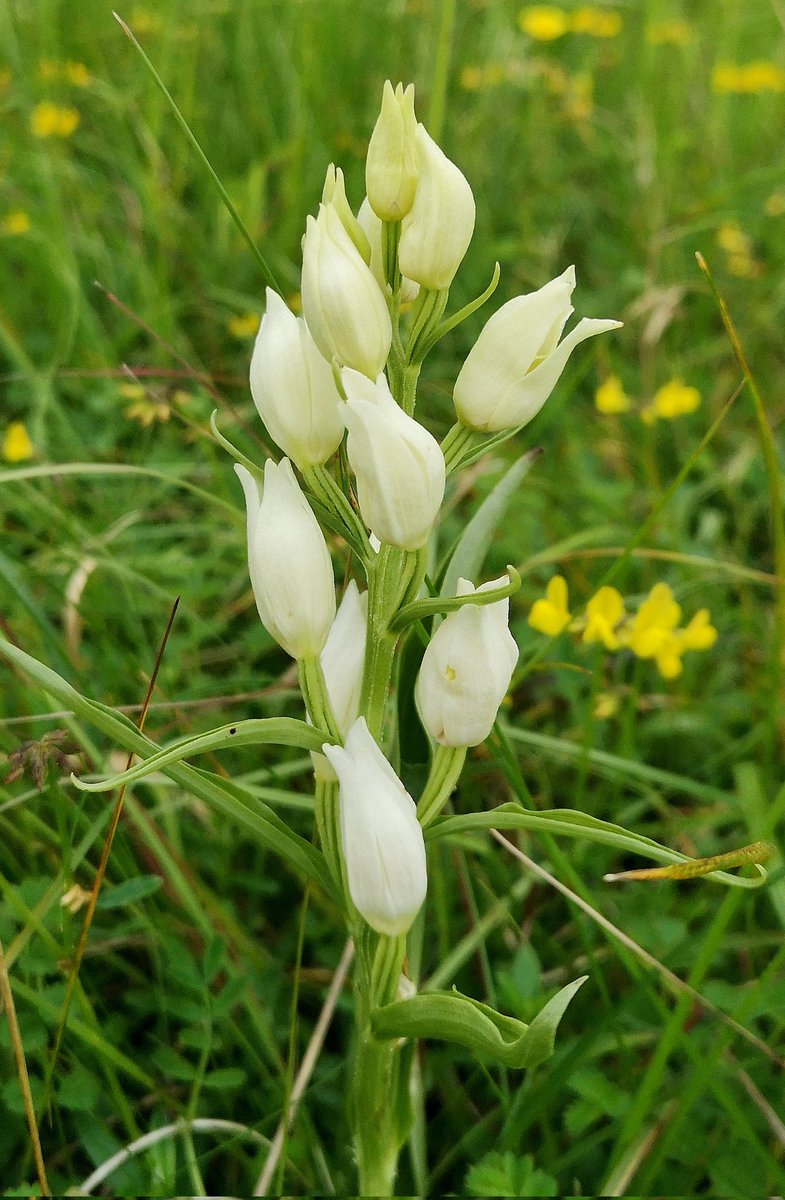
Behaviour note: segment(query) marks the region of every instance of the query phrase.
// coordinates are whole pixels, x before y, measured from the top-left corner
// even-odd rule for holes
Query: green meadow
[[[493,299],[440,343],[424,367],[417,415],[440,440],[454,422],[451,384],[486,318],[502,303],[576,266],[575,315],[623,319],[624,328],[578,348],[545,409],[517,436],[451,480],[437,561],[524,451],[543,450],[512,493],[482,571],[491,580],[513,564],[523,579],[510,607],[520,660],[493,735],[470,754],[451,807],[461,815],[516,801],[529,810],[572,808],[701,859],[767,842],[764,885],[728,887],[711,878],[603,880],[654,863],[604,844],[529,832],[455,834],[431,846],[426,924],[413,929],[409,961],[420,988],[456,988],[525,1022],[570,979],[590,976],[565,1015],[549,1062],[521,1074],[428,1039],[418,1045],[413,1132],[401,1160],[398,1193],[410,1195],[772,1195],[785,1193],[785,881],[777,844],[785,816],[785,522],[782,448],[785,290],[785,7],[780,0],[643,0],[585,6],[458,0],[165,0],[118,9],[162,79],[225,195],[106,0],[3,0],[0,28],[0,638],[56,674],[0,654],[0,1187],[7,1196],[41,1191],[23,1086],[27,1075],[50,1191],[111,1195],[251,1195],[267,1169],[266,1194],[348,1195],[356,1185],[344,1113],[352,1009],[348,984],[327,996],[346,944],[331,899],[240,824],[163,772],[128,788],[57,1054],[68,979],[118,793],[77,792],[69,775],[98,779],[125,769],[126,754],[89,698],[137,723],[175,597],[181,598],[152,693],[144,731],[159,745],[246,718],[302,715],[294,666],[259,622],[249,582],[241,488],[209,421],[258,463],[271,451],[247,389],[248,364],[268,284],[297,308],[304,218],[318,206],[328,162],[342,166],[354,208],[364,199],[363,161],[385,79],[415,83],[418,116],[471,183],[477,206],[476,235],[450,292],[452,312],[485,290],[496,260],[502,275]],[[308,840],[313,822],[311,759],[299,749],[245,746],[206,753],[194,764],[238,784],[250,812],[261,803]],[[689,633],[674,661],[647,651],[639,613],[659,584]],[[619,590],[629,637],[586,636],[600,587]],[[296,1111],[271,1168],[271,1146],[293,1097]],[[753,885],[755,852],[731,870]],[[332,1019],[318,1045],[311,1041],[326,1002]]]

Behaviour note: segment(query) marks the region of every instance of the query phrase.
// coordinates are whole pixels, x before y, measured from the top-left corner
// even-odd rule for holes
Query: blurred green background
[[[477,232],[450,295],[453,311],[483,290],[498,259],[502,282],[489,305],[441,343],[425,367],[418,416],[440,435],[452,424],[451,383],[489,312],[576,263],[576,314],[624,319],[624,330],[580,348],[548,405],[522,436],[469,473],[452,495],[443,550],[515,455],[536,444],[546,451],[517,494],[487,565],[490,579],[512,561],[525,575],[512,621],[525,665],[544,645],[525,617],[556,570],[567,578],[576,613],[652,512],[662,506],[615,581],[633,610],[656,582],[668,582],[688,618],[705,606],[719,635],[714,648],[687,656],[679,679],[663,681],[653,662],[582,645],[565,633],[515,687],[505,714],[510,729],[473,754],[455,805],[461,812],[515,797],[537,807],[570,806],[631,826],[691,854],[714,854],[775,833],[782,814],[783,656],[773,517],[781,496],[765,440],[781,438],[785,235],[785,10],[779,0],[697,0],[553,7],[504,3],[161,0],[120,10],[160,73],[289,301],[297,305],[301,236],[331,160],[344,169],[351,203],[363,200],[363,159],[385,78],[415,82],[418,115],[471,182],[477,202]],[[139,706],[174,595],[183,595],[147,729],[160,741],[244,716],[299,712],[291,668],[259,623],[248,584],[241,499],[229,460],[208,430],[214,407],[227,434],[258,458],[265,448],[245,379],[267,280],[143,63],[103,0],[5,0],[0,12],[0,618],[2,633],[107,705]],[[542,994],[587,968],[591,977],[565,1019],[555,1059],[522,1079],[435,1044],[422,1050],[422,1110],[430,1122],[428,1158],[405,1159],[401,1189],[481,1195],[606,1194],[770,1194],[784,1187],[781,1066],[693,1000],[675,1000],[662,980],[559,894],[522,874],[494,843],[474,840],[434,854],[422,979],[430,979],[456,944],[463,950],[443,980],[526,1019]],[[301,882],[247,838],[162,779],[131,795],[110,862],[108,890],[123,888],[114,906],[99,909],[81,976],[94,1016],[75,1008],[41,1135],[54,1188],[74,1187],[119,1146],[177,1116],[231,1118],[271,1138],[284,1106],[290,1062],[302,1053],[342,946],[329,911],[312,895],[303,917]],[[711,883],[605,886],[619,857],[592,847],[531,842],[529,852],[725,1013],[782,1055],[785,896],[777,858],[766,891],[724,893]],[[72,883],[89,888],[105,829],[104,801],[62,786],[64,762],[54,760],[40,790],[29,774],[8,782],[0,800],[0,924],[37,1097],[81,920],[58,903]],[[281,1187],[291,1194],[344,1193],[354,1185],[341,1110],[348,1007],[342,1006],[290,1139]],[[196,1188],[248,1194],[264,1154],[252,1141],[198,1137],[163,1141],[110,1177],[115,1193],[166,1194]],[[111,747],[72,717],[32,720],[51,706],[26,679],[0,667],[0,752],[61,728],[60,750],[82,770],[105,771]],[[219,762],[305,833],[309,828],[307,763],[300,756],[239,752]],[[10,1195],[34,1177],[6,1024],[1,1024],[0,1173]],[[745,388],[703,448],[700,443],[743,379],[695,253],[703,253],[732,314],[764,401],[766,433]],[[689,411],[668,416],[658,390],[676,380],[700,395]],[[144,1068],[144,1080],[112,1057],[112,1046]]]

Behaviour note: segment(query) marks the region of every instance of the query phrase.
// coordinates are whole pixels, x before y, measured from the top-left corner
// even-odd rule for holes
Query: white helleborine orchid
[[[385,277],[384,268],[382,242],[382,221],[374,212],[366,196],[357,214],[357,219],[367,238],[370,246],[370,255],[369,266],[382,291],[386,291],[388,285]],[[402,304],[411,303],[417,296],[420,289],[420,284],[401,276],[400,299]]]
[[[351,898],[360,915],[377,932],[393,937],[407,933],[425,898],[427,887],[426,857],[422,830],[417,820],[415,804],[372,736],[361,716],[349,730],[344,748],[325,744],[323,750],[338,776],[340,787],[340,818],[343,853]]]
[[[341,734],[345,736],[359,715],[367,635],[367,592],[360,593],[356,581],[350,580],[339,606],[320,659],[331,708]],[[312,753],[316,776],[326,780],[335,780],[335,774],[323,755]]]
[[[348,432],[347,453],[357,480],[357,493],[361,513],[366,524],[380,541],[410,551],[418,549],[426,543],[441,505],[445,484],[445,462],[440,446],[433,436],[413,418],[404,413],[391,394],[385,376],[381,373],[374,384],[358,372],[345,368],[341,374],[347,400],[339,408]]]
[[[418,124],[416,134],[419,169],[418,181],[412,208],[403,220],[398,259],[402,274],[431,290],[448,289],[470,243],[475,223],[475,202],[470,186],[458,167],[447,158],[422,125]]]
[[[250,370],[250,383],[253,399],[260,416],[273,440],[299,468],[325,463],[337,449],[345,431],[338,410],[340,399],[331,366],[319,351],[303,318],[297,318],[276,292],[268,288],[266,294],[266,310],[255,343]]]
[[[327,170],[321,199],[323,204],[331,204],[336,210],[346,231],[367,264],[370,258],[370,248],[365,231],[359,223],[350,206],[346,195],[343,171],[331,163]]]
[[[239,464],[234,467],[244,491],[247,511],[248,560],[252,586],[260,618],[268,631],[292,658],[303,660],[317,657],[325,646],[335,614],[335,590],[330,555],[320,527],[297,482],[290,461],[284,457],[278,465],[268,459],[265,465],[263,495],[252,474]]]
[[[537,291],[516,297],[502,306],[487,322],[466,359],[455,383],[454,402],[459,419],[465,426],[482,431],[494,431],[523,426],[539,412],[555,386],[573,349],[581,342],[591,337],[620,327],[622,323],[615,320],[583,318],[560,343],[559,338],[573,309],[570,300],[575,284],[575,270],[573,266]]]
[[[349,236],[334,205],[321,203],[316,219],[309,215],[303,244],[302,295],[303,314],[317,345],[329,362],[335,357],[341,365],[347,365],[374,379],[386,364],[392,337],[392,326],[385,298],[370,269]]]
[[[417,125],[414,107],[414,87],[411,83],[404,89],[400,82],[394,89],[388,79],[384,84],[381,110],[370,139],[366,161],[366,187],[371,208],[381,220],[392,222],[399,221],[411,210],[418,179],[418,157],[415,139]]]
[[[508,628],[509,602],[506,598],[484,606],[469,604],[448,614],[434,634],[425,651],[416,686],[417,705],[425,728],[440,744],[452,747],[476,746],[489,735],[518,659],[518,648]],[[476,589],[466,579],[458,579],[457,595],[465,595],[492,590],[506,585],[510,578],[506,575]]]

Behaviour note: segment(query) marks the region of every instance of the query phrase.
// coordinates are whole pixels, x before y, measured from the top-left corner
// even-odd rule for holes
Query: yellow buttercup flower
[[[570,623],[571,615],[568,610],[568,592],[566,580],[558,575],[552,578],[547,585],[545,598],[538,599],[533,605],[528,617],[528,623],[534,629],[549,636],[555,636],[562,632]]]
[[[227,322],[227,329],[233,337],[240,339],[247,339],[255,336],[259,329],[260,319],[258,313],[251,312],[231,316]]]
[[[718,227],[716,234],[716,240],[721,249],[730,254],[751,254],[752,244],[750,238],[736,222],[725,222]]]
[[[746,64],[738,65],[727,63],[716,64],[712,74],[712,89],[719,94],[758,94],[769,91],[777,93],[785,92],[785,69],[771,61],[761,60]]]
[[[584,643],[601,642],[608,650],[615,650],[620,647],[621,641],[616,631],[625,616],[624,601],[617,589],[610,586],[603,586],[589,601],[586,608],[586,625],[582,636]]]
[[[597,411],[605,415],[627,412],[632,406],[632,401],[625,393],[620,379],[615,376],[608,376],[598,388],[595,394],[595,406]]]
[[[0,232],[7,235],[14,236],[18,236],[26,234],[31,229],[31,223],[30,218],[27,213],[22,210],[15,210],[10,212],[4,217],[0,223]]]
[[[7,462],[14,463],[24,461],[34,456],[34,447],[23,422],[18,421],[10,423],[5,432],[2,444],[2,456]]]
[[[693,39],[693,31],[687,21],[676,19],[672,19],[653,23],[646,28],[646,39],[648,43],[655,46],[664,45],[688,45]]]
[[[593,715],[596,720],[606,720],[612,718],[618,713],[620,705],[620,700],[617,694],[609,692],[601,692],[596,695]]]
[[[79,126],[80,116],[79,111],[70,106],[59,106],[49,102],[41,102],[33,108],[30,119],[31,129],[34,136],[43,139],[51,137],[67,138],[71,136]]]
[[[573,13],[570,22],[571,32],[587,35],[598,38],[609,38],[617,36],[620,32],[622,27],[622,20],[620,15],[616,12],[593,6],[587,6],[578,9]]]
[[[696,388],[685,385],[680,379],[674,379],[661,387],[656,393],[650,405],[646,406],[641,412],[641,418],[649,425],[658,419],[672,419],[693,412],[699,407],[701,400],[700,394]]]
[[[563,9],[549,4],[539,6],[529,6],[522,9],[518,16],[518,25],[521,30],[535,41],[548,41],[555,40],[567,33],[570,27],[568,15]]]

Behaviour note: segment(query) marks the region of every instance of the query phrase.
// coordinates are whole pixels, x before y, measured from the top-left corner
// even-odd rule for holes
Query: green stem
[[[365,960],[359,964],[355,984],[359,992],[356,1005],[357,1021],[357,1047],[352,1078],[351,1113],[359,1174],[360,1194],[364,1196],[389,1196],[393,1194],[399,1152],[405,1136],[406,1120],[402,1121],[400,1100],[408,1082],[402,1069],[401,1045],[395,1040],[377,1040],[371,1031],[370,1017],[373,1010],[395,999],[405,951],[406,936],[392,938],[379,935],[374,948],[361,936],[358,940],[358,957]]]
[[[426,550],[409,552],[384,544],[369,572],[368,607],[368,634],[360,712],[365,716],[370,731],[378,742],[381,736],[395,650],[399,634],[391,629],[391,621],[401,606],[418,591],[426,569]]]
[[[363,563],[367,565],[373,554],[364,523],[335,479],[322,464],[305,468],[304,478],[315,498],[335,519],[338,530],[349,544],[357,551]]]
[[[297,662],[299,683],[307,711],[313,724],[319,729],[326,730],[335,744],[342,745],[343,739],[332,709],[321,665],[319,659],[315,657],[301,660]]]
[[[434,755],[428,780],[417,806],[417,815],[422,827],[426,828],[441,811],[455,788],[466,758],[467,747],[451,747],[439,745]]]

